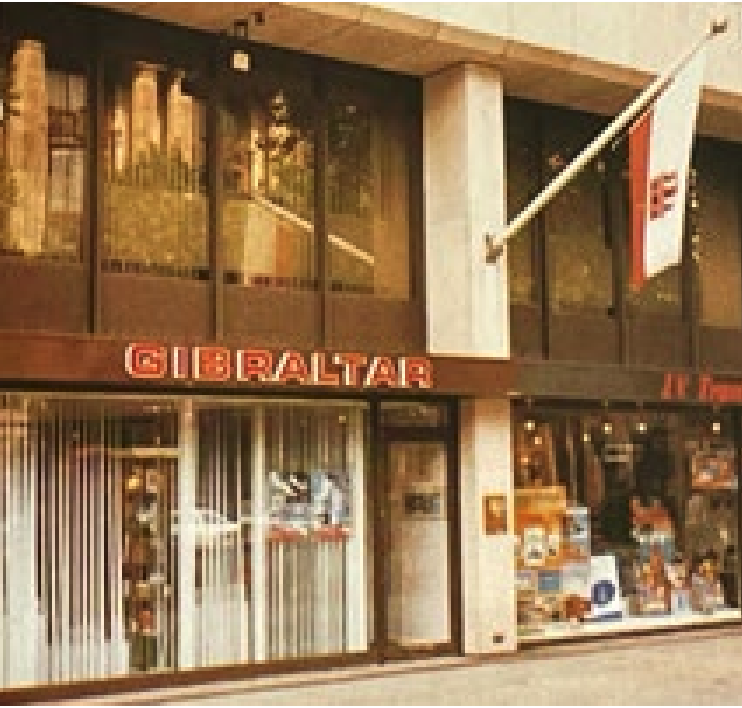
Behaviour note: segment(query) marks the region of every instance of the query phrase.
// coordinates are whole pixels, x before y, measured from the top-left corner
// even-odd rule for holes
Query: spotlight
[[[246,52],[241,50],[237,50],[232,53],[232,67],[235,71],[246,72],[250,70],[250,55]]]
[[[712,423],[712,430],[714,434],[720,434],[721,430],[721,422],[717,420]]]
[[[534,420],[532,419],[528,419],[527,421],[526,419],[524,426],[526,431],[531,431],[535,430],[536,425]]]

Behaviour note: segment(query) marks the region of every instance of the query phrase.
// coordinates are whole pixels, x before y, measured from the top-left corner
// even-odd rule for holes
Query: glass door
[[[451,525],[448,486],[447,445],[441,440],[415,440],[393,439],[385,442],[386,471],[385,488],[382,498],[382,525],[384,537],[380,557],[383,581],[382,652],[389,657],[423,652],[440,653],[453,650],[454,618],[452,598]]]

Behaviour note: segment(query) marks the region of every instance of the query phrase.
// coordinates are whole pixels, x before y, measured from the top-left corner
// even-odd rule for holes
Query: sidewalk
[[[464,658],[446,659],[297,674],[225,684],[195,686],[184,689],[120,696],[82,702],[87,705],[359,705],[687,705],[736,705],[742,703],[742,629],[733,628],[610,640],[604,642],[541,648],[524,651],[513,657],[480,661]]]

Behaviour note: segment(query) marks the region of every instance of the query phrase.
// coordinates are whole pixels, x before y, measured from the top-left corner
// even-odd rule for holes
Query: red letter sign
[[[405,387],[412,387],[414,383],[420,388],[432,388],[432,368],[430,360],[420,357],[405,357],[400,359],[399,365],[400,373],[400,386]]]
[[[231,373],[231,355],[230,350],[222,347],[198,347],[193,349],[193,379],[198,380],[221,382],[229,380]]]
[[[261,381],[266,381],[271,379],[272,373],[272,353],[266,350],[237,350],[237,379],[240,381],[248,381],[254,379]]]
[[[157,345],[147,344],[130,344],[127,348],[125,354],[125,365],[127,373],[133,378],[148,379],[160,379],[165,377],[167,369],[167,352],[165,348]]]

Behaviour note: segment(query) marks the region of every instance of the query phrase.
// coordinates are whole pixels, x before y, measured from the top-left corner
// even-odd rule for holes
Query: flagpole
[[[727,18],[711,21],[709,27],[701,38],[664,73],[656,79],[599,135],[513,219],[501,235],[485,234],[486,263],[496,263],[506,242],[529,222],[595,157],[639,114],[645,110],[705,44],[708,40],[725,32],[728,26]]]

